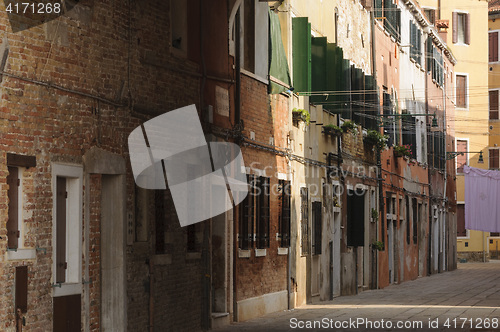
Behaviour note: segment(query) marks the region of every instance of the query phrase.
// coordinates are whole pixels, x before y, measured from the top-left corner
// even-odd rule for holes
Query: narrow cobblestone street
[[[233,325],[216,331],[291,331],[295,330],[316,331],[320,330],[343,331],[446,331],[454,330],[465,331],[500,331],[499,323],[500,315],[500,263],[493,261],[489,263],[475,263],[459,264],[458,270],[435,275],[391,286],[381,290],[367,291],[355,296],[340,297],[328,302],[307,305],[294,310],[276,313],[257,319]],[[360,325],[354,325],[357,319],[371,322],[372,326],[360,321]],[[413,327],[397,326],[398,322]],[[311,325],[316,321],[317,326]],[[415,325],[421,322],[421,326]]]

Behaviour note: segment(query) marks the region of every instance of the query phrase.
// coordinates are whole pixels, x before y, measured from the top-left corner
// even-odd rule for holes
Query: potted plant
[[[358,133],[357,132],[357,126],[355,122],[348,120],[345,120],[341,126],[342,130],[347,133],[347,132],[351,132],[354,134]]]
[[[372,249],[380,251],[384,250],[385,247],[383,242],[379,241],[375,241],[375,242],[371,244],[372,248]]]
[[[378,219],[379,215],[378,211],[374,208],[371,209],[371,214],[372,222],[376,222]]]
[[[321,128],[323,128],[323,133],[326,135],[338,136],[339,135],[342,133],[342,128],[332,124],[327,124],[329,125],[325,125]]]
[[[396,157],[410,157],[412,153],[411,150],[411,146],[407,144],[405,145],[398,145],[394,146],[394,153]]]
[[[387,146],[388,136],[386,135],[382,135],[379,131],[375,130],[368,130],[367,134],[365,138],[365,142],[374,146],[377,150],[381,151],[382,150]]]
[[[334,207],[340,207],[340,204],[339,199],[337,195],[336,195],[333,197],[333,201]]]
[[[293,120],[299,122],[297,121],[302,121],[306,123],[306,125],[309,125],[310,119],[310,114],[307,110],[294,108],[292,111]]]

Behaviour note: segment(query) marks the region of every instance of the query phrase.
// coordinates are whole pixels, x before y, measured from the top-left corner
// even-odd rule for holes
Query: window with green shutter
[[[308,21],[308,17],[297,17],[292,19],[292,50],[293,72],[293,86],[295,92],[307,92],[311,91],[311,25]]]

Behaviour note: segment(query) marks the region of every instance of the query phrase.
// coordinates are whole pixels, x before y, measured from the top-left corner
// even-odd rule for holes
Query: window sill
[[[56,286],[53,287],[53,297],[67,296],[70,295],[81,294],[82,292],[82,284],[80,283],[64,283],[60,285],[62,287]]]
[[[257,75],[249,71],[242,68],[241,69],[241,73],[247,76],[267,85],[269,85],[269,80],[268,80]]]
[[[469,108],[467,107],[459,107],[457,105],[455,110],[458,111],[469,111]]]
[[[339,207],[333,207],[333,212],[336,213],[340,213],[341,212],[341,208]]]
[[[238,257],[241,258],[250,258],[251,256],[251,250],[246,250],[238,249]]]
[[[17,251],[7,251],[6,254],[6,259],[9,260],[31,260],[36,258],[36,250],[34,249],[29,249],[19,248],[21,249],[17,249]]]
[[[288,255],[288,248],[286,248],[278,247],[278,255]]]
[[[172,263],[172,258],[170,254],[157,254],[152,257],[152,261],[154,265],[168,265]]]
[[[263,257],[267,255],[267,249],[255,249],[255,256],[258,257]]]
[[[187,260],[197,260],[201,259],[201,252],[187,252],[185,258]]]

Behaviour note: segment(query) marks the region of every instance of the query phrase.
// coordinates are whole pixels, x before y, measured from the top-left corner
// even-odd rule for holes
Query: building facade
[[[454,268],[454,168],[445,153],[452,149],[454,128],[448,124],[455,111],[456,61],[442,36],[413,1],[388,2],[339,0],[323,1],[284,0],[275,4],[256,0],[204,1],[174,0],[126,3],[82,1],[48,21],[1,11],[1,106],[0,154],[3,203],[0,207],[0,304],[1,330],[16,331],[25,320],[24,331],[125,331],[206,330],[306,304],[377,288]],[[152,190],[136,186],[128,146],[129,134],[157,116],[195,104],[207,143],[235,143],[244,158],[249,193],[240,205],[203,222],[181,228],[172,189]],[[211,209],[212,198],[193,197],[191,209]],[[394,151],[408,143],[408,159]],[[188,159],[186,169],[197,168],[196,158]],[[180,146],[185,142],[174,137],[170,143]],[[220,157],[227,161],[236,156],[222,153]],[[432,132],[434,114],[439,126]]]
[[[465,209],[463,165],[479,168],[488,168],[487,162],[479,162],[481,153],[486,157],[488,150],[488,132],[489,110],[484,106],[488,104],[486,89],[487,83],[487,49],[482,46],[487,44],[486,38],[488,5],[488,1],[435,1],[421,0],[420,4],[428,15],[434,19],[436,26],[441,26],[441,36],[455,56],[457,61],[454,71],[450,74],[454,76],[454,93],[451,97],[456,107],[455,115],[447,118],[455,124],[455,147],[452,152],[465,153],[457,156],[448,154],[449,160],[454,160],[457,174],[457,247],[459,259],[482,261],[486,259],[488,233],[465,229],[464,209]]]
[[[498,35],[500,28],[498,21],[500,10],[500,4],[496,1],[489,1],[489,21],[488,25],[489,47],[488,53],[489,69],[488,73],[489,83],[489,142],[488,153],[484,152],[485,160],[489,169],[499,169],[499,161],[500,131],[498,109],[499,111],[498,101],[498,97],[500,86],[500,82],[497,77],[497,73],[500,67],[498,65]],[[499,259],[500,243],[500,234],[490,233],[488,239],[488,249],[489,257],[495,259]]]

